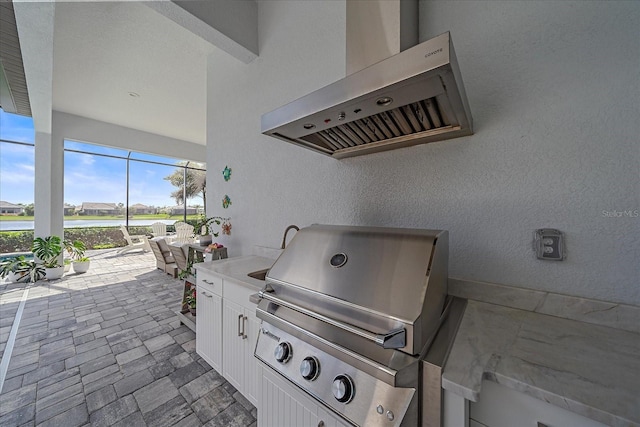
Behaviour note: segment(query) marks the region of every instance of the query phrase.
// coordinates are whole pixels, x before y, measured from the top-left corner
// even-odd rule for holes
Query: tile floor
[[[70,274],[54,282],[42,281],[30,287],[0,397],[0,426],[136,426],[255,426],[256,409],[218,373],[195,353],[195,334],[177,321],[174,312],[179,308],[182,289],[181,282],[156,269],[153,254],[136,252],[118,255],[112,250],[93,252],[90,271],[80,275]],[[26,285],[6,284],[0,285],[0,353],[4,355],[12,326]]]

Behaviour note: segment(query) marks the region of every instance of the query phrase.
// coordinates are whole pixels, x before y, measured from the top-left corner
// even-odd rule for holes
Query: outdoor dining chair
[[[178,267],[166,241],[161,237],[154,237],[148,241],[152,251],[156,259],[157,268],[161,270],[175,278],[178,272]]]
[[[170,251],[179,270],[182,271],[187,270],[188,264],[188,245],[182,245],[173,243],[168,245]]]

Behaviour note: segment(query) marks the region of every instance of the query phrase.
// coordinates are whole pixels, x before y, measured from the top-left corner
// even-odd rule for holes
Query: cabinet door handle
[[[248,318],[247,316],[243,316],[242,327],[242,339],[247,339],[246,330],[246,323],[245,323]]]
[[[317,425],[317,427],[325,427],[325,424],[323,420],[320,420]]]
[[[212,285],[216,284],[215,283],[207,280],[205,279],[201,280],[205,283]]]
[[[210,298],[214,297],[212,295],[207,293],[208,292],[202,291],[201,294],[206,297]]]
[[[241,314],[239,315],[238,316],[238,336],[242,337],[243,333],[241,331],[241,324],[243,317],[243,315]]]

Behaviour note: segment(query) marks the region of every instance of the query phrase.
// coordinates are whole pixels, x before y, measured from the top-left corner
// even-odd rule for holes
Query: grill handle
[[[402,328],[395,329],[385,334],[377,334],[366,330],[328,317],[282,299],[272,294],[272,290],[266,289],[259,292],[259,297],[285,307],[292,309],[319,320],[367,339],[384,348],[389,349],[399,349],[406,346],[406,330]]]

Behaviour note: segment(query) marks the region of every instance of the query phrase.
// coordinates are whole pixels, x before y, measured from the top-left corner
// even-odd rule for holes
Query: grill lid
[[[404,330],[406,339],[402,345],[393,348],[405,347],[404,352],[417,354],[437,326],[446,294],[448,247],[448,235],[446,231],[319,225],[313,225],[299,231],[269,271],[265,280],[276,297],[302,312],[314,312],[315,317],[353,326],[374,333],[384,339],[394,339],[393,332]]]

